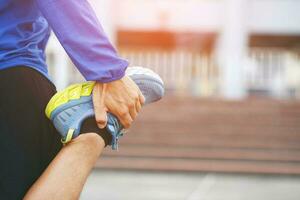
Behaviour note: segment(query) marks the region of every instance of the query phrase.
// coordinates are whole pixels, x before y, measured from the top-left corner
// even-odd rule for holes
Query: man
[[[96,160],[109,139],[107,134],[102,129],[106,126],[107,120],[106,113],[110,112],[117,116],[123,126],[128,129],[144,103],[144,98],[139,89],[131,79],[123,74],[129,63],[119,57],[104,33],[102,28],[90,6],[86,0],[0,0],[0,137],[0,199],[22,199],[27,192],[25,199],[74,199],[78,198],[86,179]],[[96,119],[87,119],[82,126],[82,134],[61,149],[59,134],[44,114],[44,110],[49,100],[55,93],[55,88],[49,79],[45,59],[45,48],[50,32],[50,26],[75,65],[87,80],[97,81],[93,91],[93,99]]]

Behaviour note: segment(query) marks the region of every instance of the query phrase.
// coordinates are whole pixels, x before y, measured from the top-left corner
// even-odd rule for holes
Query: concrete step
[[[145,107],[127,134],[121,139],[119,152],[113,152],[105,149],[104,155],[96,166],[103,168],[165,170],[202,171],[229,172],[300,174],[300,102],[294,101],[283,101],[267,99],[248,99],[241,101],[226,101],[218,99],[202,99],[190,97],[183,97],[167,96],[162,101]]]

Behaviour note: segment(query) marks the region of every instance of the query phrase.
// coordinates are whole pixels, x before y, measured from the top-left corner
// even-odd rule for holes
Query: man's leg
[[[53,192],[60,194],[63,192],[71,191],[68,194],[64,193],[63,199],[67,199],[74,194],[78,196],[89,172],[104,146],[104,144],[110,144],[111,136],[107,131],[99,129],[94,118],[92,117],[84,121],[81,128],[83,134],[61,150],[61,145],[59,133],[55,129],[50,120],[45,117],[45,109],[46,105],[50,99],[56,92],[54,85],[49,82],[45,77],[38,72],[27,67],[16,67],[6,70],[0,70],[0,164],[0,199],[19,200],[28,192],[28,196],[33,198],[40,194],[38,189],[41,188],[43,195],[43,199],[47,198],[52,199]],[[49,193],[45,192],[47,189]]]
[[[27,67],[17,67],[9,69],[0,70],[0,164],[0,199],[18,200],[22,199],[31,186],[40,176],[60,150],[62,146],[60,142],[60,137],[51,123],[46,117],[44,111],[46,105],[50,99],[56,92],[54,85],[42,75],[38,72]]]
[[[41,200],[39,199],[48,200],[71,200],[78,199],[88,176],[95,163],[103,149],[105,145],[104,140],[98,134],[92,133],[87,133],[79,136],[66,145],[62,149],[51,163],[43,173],[42,175],[29,190],[24,199],[27,200]]]

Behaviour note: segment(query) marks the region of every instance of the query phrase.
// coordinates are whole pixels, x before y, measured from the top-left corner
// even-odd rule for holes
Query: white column
[[[244,62],[247,55],[248,36],[247,25],[247,0],[224,0],[224,9],[223,26],[217,46],[217,59],[221,72],[221,90],[222,94],[225,98],[232,99],[240,99],[246,96],[246,91],[244,85],[243,70],[244,66]]]
[[[56,51],[56,54],[55,59],[56,59],[55,63],[55,67],[57,67],[55,71],[55,80],[54,80],[56,84],[57,90],[61,90],[65,88],[69,83],[71,77],[69,75],[68,57],[64,51]]]
[[[53,54],[54,58],[53,62],[49,68],[52,68],[53,74],[51,74],[54,82],[58,90],[60,90],[64,88],[69,84],[70,80],[69,72],[68,59],[69,59],[66,53],[53,33],[49,39],[48,45],[47,48],[47,52]]]
[[[97,16],[103,27],[111,42],[115,45],[116,41],[116,21],[115,17],[118,11],[117,10],[117,4],[116,0],[89,0],[89,1],[93,8],[96,13]]]

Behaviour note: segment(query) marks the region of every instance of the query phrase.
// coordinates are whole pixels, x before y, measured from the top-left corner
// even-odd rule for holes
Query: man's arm
[[[38,7],[46,19],[64,48],[75,65],[87,80],[98,81],[95,87],[93,96],[96,119],[98,126],[101,128],[105,127],[107,122],[106,114],[107,110],[117,116],[125,128],[129,127],[139,111],[145,99],[135,84],[129,77],[124,77],[125,71],[128,65],[128,62],[120,58],[106,36],[94,12],[86,0],[36,0]]]
[[[98,81],[103,83],[117,80],[123,77],[128,64],[126,60],[121,59],[107,37],[93,10],[87,1],[88,0],[36,0],[39,9],[48,22],[50,26],[65,50],[75,65],[86,79],[87,80]]]

